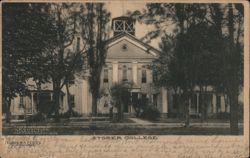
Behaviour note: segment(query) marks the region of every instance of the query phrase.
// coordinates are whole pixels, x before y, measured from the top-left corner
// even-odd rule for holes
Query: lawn
[[[193,127],[188,128],[182,127],[169,127],[149,126],[151,127],[143,126],[130,126],[129,124],[123,125],[119,124],[119,125],[112,123],[101,124],[94,124],[78,126],[18,126],[11,126],[3,128],[3,135],[230,135],[230,128],[213,128]],[[243,130],[244,129],[240,128],[240,132],[239,134],[243,135]]]

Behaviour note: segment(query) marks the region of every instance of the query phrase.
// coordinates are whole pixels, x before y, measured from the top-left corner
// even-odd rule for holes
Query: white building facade
[[[155,87],[155,73],[152,68],[155,60],[159,57],[160,51],[147,44],[142,42],[133,35],[135,35],[134,22],[127,17],[119,17],[112,20],[112,28],[115,35],[106,42],[107,54],[105,65],[103,67],[101,78],[101,90],[105,91],[109,91],[111,87],[115,84],[126,82],[132,83],[132,86],[130,90],[130,104],[124,107],[124,113],[134,113],[133,105],[137,99],[143,97],[148,99],[152,104],[152,105],[157,107],[163,116],[180,113],[182,107],[178,107],[178,98],[173,92],[162,87]],[[68,97],[66,92],[66,88],[63,86],[60,101],[60,112],[63,113],[67,112],[68,108],[68,98],[70,98],[70,102],[74,105],[74,111],[82,115],[89,116],[92,112],[92,105],[91,94],[89,88],[88,77],[82,78],[76,78],[75,81],[70,87],[70,96]],[[30,86],[30,93],[26,96],[18,96],[11,101],[11,111],[12,115],[20,116],[23,115],[32,115],[37,113],[37,105],[38,100],[44,104],[52,99],[52,85],[49,83],[42,85],[41,99],[37,98],[37,91],[35,85],[31,79],[27,82]],[[210,86],[205,96],[206,102],[206,110],[208,114],[212,114],[220,112],[229,112],[229,107],[225,100],[227,100],[223,94],[216,93]],[[199,115],[201,112],[201,102],[200,104],[201,95],[198,88],[195,88],[195,94],[190,101],[190,114]],[[109,114],[108,96],[99,98],[97,110],[100,114]],[[79,37],[75,43],[79,43]]]

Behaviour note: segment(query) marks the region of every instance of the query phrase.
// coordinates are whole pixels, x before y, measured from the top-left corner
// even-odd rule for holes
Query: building
[[[127,82],[132,84],[130,96],[131,104],[124,107],[124,113],[134,114],[133,106],[139,98],[148,98],[151,103],[159,109],[163,116],[169,116],[179,114],[182,109],[176,105],[178,105],[178,96],[174,94],[174,90],[168,90],[164,88],[155,87],[155,82],[156,74],[153,70],[154,61],[159,57],[160,51],[145,43],[135,37],[135,21],[127,17],[122,16],[112,20],[112,24],[113,36],[106,42],[107,52],[107,56],[105,64],[102,71],[101,80],[101,90],[108,93],[113,84]],[[74,110],[80,114],[85,115],[91,114],[92,107],[91,94],[89,91],[88,78],[86,74],[85,79],[77,78],[70,87],[71,96],[67,97],[66,88],[63,86],[60,101],[61,107],[60,112],[63,113],[68,110],[67,99],[70,98],[70,102],[74,105]],[[52,98],[52,87],[50,83],[42,85],[42,89],[40,98],[37,98],[37,90],[34,81],[30,80],[27,82],[30,86],[30,94],[26,96],[18,96],[12,100],[11,107],[11,111],[13,116],[31,115],[37,112],[36,108],[38,100],[44,104],[47,104]],[[200,101],[202,95],[205,95],[206,108],[207,114],[212,114],[220,112],[229,112],[229,107],[226,102],[226,96],[217,93],[210,87],[208,87],[208,92],[205,94],[200,94],[198,87],[194,89],[195,94],[190,101],[190,114],[195,115],[199,115],[201,112],[201,105]],[[98,113],[104,114],[108,114],[109,110],[109,107],[107,103],[108,97],[105,95],[98,100]],[[75,44],[73,44],[72,49],[78,49],[81,38],[77,38]]]

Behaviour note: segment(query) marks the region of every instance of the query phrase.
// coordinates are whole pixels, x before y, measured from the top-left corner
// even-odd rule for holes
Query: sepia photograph
[[[46,2],[38,3],[32,2],[2,3],[2,110],[1,118],[2,122],[2,136],[17,135],[127,135],[238,135],[243,136],[244,112],[244,55],[244,36],[249,36],[244,34],[244,3],[211,3],[127,2],[68,2]]]

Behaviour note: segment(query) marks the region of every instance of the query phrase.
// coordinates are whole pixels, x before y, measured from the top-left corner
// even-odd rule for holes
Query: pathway
[[[138,118],[128,118],[138,124],[143,125],[152,125],[153,123],[149,121],[140,119]]]

